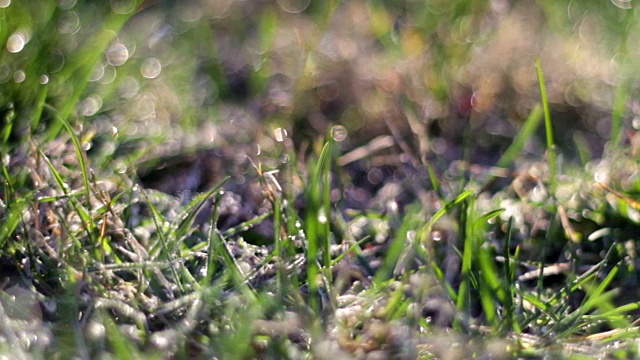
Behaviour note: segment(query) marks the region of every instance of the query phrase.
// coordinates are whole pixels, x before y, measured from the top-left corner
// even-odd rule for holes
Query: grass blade
[[[544,112],[546,140],[547,146],[547,152],[550,170],[550,193],[555,196],[557,185],[557,183],[555,147],[553,135],[553,129],[546,87],[539,57],[535,62],[541,97]]]
[[[496,165],[498,167],[506,167],[515,162],[516,158],[520,153],[526,144],[527,141],[533,136],[541,121],[543,113],[540,106],[536,106],[531,112],[521,129],[514,139],[511,144],[499,159]]]
[[[331,153],[331,139],[325,143],[312,174],[311,182],[308,184],[306,197],[308,206],[305,221],[305,226],[307,241],[307,278],[309,290],[309,301],[311,309],[315,311],[320,311],[320,304],[318,301],[318,284],[320,280],[320,268],[318,262],[318,256],[320,252],[326,253],[330,255],[327,244],[330,244],[330,240],[326,225],[329,219],[330,204],[322,204],[326,199],[321,192],[324,187],[330,187],[329,183],[322,184],[322,179],[326,180],[327,163],[330,161]],[[329,263],[323,264],[325,266],[330,266],[330,260]],[[322,259],[326,261],[325,254]]]

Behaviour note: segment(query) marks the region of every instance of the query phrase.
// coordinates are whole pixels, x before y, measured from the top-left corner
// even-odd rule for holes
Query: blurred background
[[[540,99],[534,61],[539,57],[547,83],[558,144],[568,157],[578,158],[578,147],[599,157],[610,135],[610,119],[616,93],[622,88],[637,94],[638,29],[636,12],[630,1],[496,0],[414,1],[410,0],[334,1],[291,0],[253,1],[229,0],[146,1],[124,0],[98,1],[70,0],[27,2],[0,0],[1,42],[5,45],[0,56],[0,107],[5,119],[5,133],[17,142],[33,129],[35,134],[55,134],[59,129],[48,120],[57,115],[71,118],[82,133],[86,149],[118,173],[140,162],[193,149],[259,144],[266,152],[285,136],[298,149],[310,149],[336,124],[345,135],[344,150],[363,145],[378,136],[391,134],[406,141],[406,145],[442,164],[463,157],[464,149],[471,149],[471,160],[483,164],[494,164]],[[625,119],[634,126],[640,126],[633,110],[639,109],[631,95]],[[538,158],[544,151],[542,132],[537,146],[533,141],[526,150]],[[34,105],[44,102],[53,106],[41,108]]]

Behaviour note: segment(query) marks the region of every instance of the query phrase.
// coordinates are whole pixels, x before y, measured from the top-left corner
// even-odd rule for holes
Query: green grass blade
[[[582,166],[586,166],[592,159],[592,155],[591,151],[589,147],[589,143],[583,134],[579,132],[575,132],[572,137],[573,141],[579,157]]]
[[[14,233],[21,221],[23,216],[23,212],[27,209],[29,205],[25,198],[14,201],[8,211],[8,214],[4,214],[3,220],[0,226],[0,249],[7,249],[7,241]]]
[[[89,184],[89,176],[85,153],[78,138],[70,124],[66,119],[62,117],[58,117],[58,119],[63,125],[69,134],[73,143],[76,154],[79,164],[83,185],[83,189],[85,193],[85,198],[87,210],[88,208],[91,213],[91,192]],[[88,224],[90,232],[93,232],[95,225],[92,221]]]
[[[510,254],[510,250],[513,227],[513,217],[510,217],[507,225],[506,238],[503,247],[504,266],[503,267],[503,277],[506,282],[506,295],[504,305],[505,314],[503,318],[503,323],[502,328],[506,331],[512,330],[517,334],[521,333],[521,328],[517,320],[516,313],[516,308],[514,300],[516,297],[516,273],[515,269],[512,265],[512,263],[517,263],[520,247],[516,248],[516,252],[513,257]]]
[[[330,294],[332,293],[331,288],[333,284],[331,265],[331,231],[332,213],[333,207],[331,201],[331,160],[333,149],[333,140],[331,136],[330,139],[327,143],[328,147],[326,153],[325,158],[321,159],[322,167],[323,188],[322,205],[325,220],[322,224],[323,228],[322,263],[323,269],[328,271],[323,271],[327,279],[326,285]]]
[[[331,150],[331,139],[325,143],[313,171],[311,180],[307,187],[307,213],[305,219],[305,231],[307,239],[307,279],[309,290],[309,303],[312,310],[316,311],[320,310],[318,299],[318,284],[320,280],[320,268],[318,262],[318,256],[321,251],[329,252],[330,249],[325,247],[330,242],[329,235],[326,231],[325,223],[329,221],[329,215],[330,208],[323,207],[323,193],[321,192],[323,188],[322,180],[325,176],[326,167],[325,162],[330,162]],[[330,184],[324,184],[325,187],[330,187]],[[323,265],[330,266],[330,263]]]
[[[135,359],[141,357],[135,350],[131,343],[120,331],[114,322],[110,317],[110,315],[105,313],[102,317],[105,328],[105,334],[108,341],[115,356],[120,359]]]
[[[419,231],[422,242],[429,238],[430,232],[434,224],[456,205],[460,204],[464,201],[469,197],[476,193],[472,190],[467,190],[460,194],[453,200],[447,203],[431,217],[431,218]]]
[[[593,291],[589,291],[587,299],[583,303],[581,307],[586,311],[588,311],[598,304],[600,301],[600,297],[605,291],[609,286],[617,275],[620,267],[622,266],[622,263],[618,263],[607,275],[598,285]]]
[[[540,106],[536,106],[531,112],[519,132],[510,145],[497,162],[496,166],[501,167],[506,167],[515,162],[518,155],[519,155],[529,139],[534,135],[543,117],[543,113]]]
[[[39,149],[40,156],[45,162],[56,183],[60,189],[70,201],[70,203],[83,224],[83,228],[86,232],[88,240],[93,248],[94,252],[98,251],[98,242],[94,235],[96,227],[92,216],[80,203],[77,199],[70,194],[68,185],[64,181],[62,177],[48,157]],[[83,194],[86,198],[86,192],[82,191]],[[73,235],[74,239],[75,235]]]
[[[161,248],[158,252],[149,251],[149,254],[153,260],[165,260],[172,264],[170,269],[181,293],[184,294],[185,292],[184,288],[181,284],[173,257],[169,250],[167,242],[165,228],[161,225],[165,223],[164,218],[150,200],[145,191],[141,190],[142,193],[146,200],[146,202],[152,213],[152,218],[156,228],[156,232],[158,237]]]
[[[275,197],[272,202],[273,210],[273,228],[276,262],[277,289],[282,300],[284,297],[284,281],[286,276],[285,271],[285,256],[283,244],[284,240],[281,235],[282,225],[282,207],[281,196],[277,195],[274,195]]]
[[[626,110],[631,82],[630,77],[622,80],[621,84],[618,85],[615,96],[612,112],[610,138],[611,148],[615,149],[620,145],[620,141],[622,137],[623,128],[622,124]]]
[[[208,239],[207,262],[207,268],[206,275],[201,284],[202,285],[210,284],[215,274],[215,256],[214,258],[215,250],[215,246],[214,242],[220,242],[221,240],[218,236],[217,226],[219,215],[219,209],[218,205],[220,196],[214,196],[214,203],[213,212],[210,220],[209,227]]]
[[[438,196],[441,201],[446,201],[446,196],[442,190],[437,174],[431,163],[427,163],[426,165],[429,177],[430,182],[434,190]]]
[[[545,124],[545,129],[547,148],[547,152],[550,170],[550,193],[555,196],[557,185],[556,163],[555,148],[553,133],[553,128],[546,86],[539,58],[537,58],[535,64],[539,85],[542,104],[543,105]]]
[[[187,236],[196,216],[207,200],[220,190],[224,184],[231,177],[227,176],[217,185],[205,193],[196,196],[186,205],[182,211],[182,215],[178,217],[179,220],[172,226],[171,235],[171,241],[168,245],[171,253],[177,252],[181,241]]]
[[[481,216],[473,222],[473,233],[472,233],[474,245],[473,254],[477,257],[478,269],[479,273],[478,276],[481,280],[478,285],[478,289],[480,296],[483,309],[488,323],[495,326],[498,325],[496,305],[496,300],[499,305],[503,306],[507,304],[507,299],[508,295],[505,289],[512,285],[505,281],[501,281],[491,248],[485,246],[483,236],[487,222],[491,219],[497,217],[506,210],[502,209],[496,209]]]
[[[469,196],[464,198],[464,202],[462,202],[459,219],[460,232],[460,236],[463,242],[462,261],[460,272],[461,281],[458,290],[457,295],[456,310],[460,313],[470,317],[471,303],[471,290],[473,279],[472,267],[474,256],[476,249],[475,239],[473,235],[473,228],[470,217],[473,217],[474,196]],[[458,320],[454,324],[454,329],[462,330],[462,327]],[[493,311],[489,311],[488,316],[493,318]],[[485,301],[481,299],[484,307]]]
[[[419,226],[422,221],[422,215],[419,206],[415,205],[407,209],[406,214],[402,223],[398,229],[384,257],[382,266],[376,271],[373,283],[379,286],[389,279],[392,275],[403,253],[408,253],[407,256],[411,256],[413,246],[423,246],[419,244],[412,244],[407,237],[412,230]]]

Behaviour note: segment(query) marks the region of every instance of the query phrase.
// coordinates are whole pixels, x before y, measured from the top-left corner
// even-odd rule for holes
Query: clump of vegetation
[[[114,0],[107,3],[62,0],[33,4],[0,0],[0,112],[3,124],[0,134],[2,189],[0,196],[0,353],[19,358],[65,357],[166,358],[450,358],[636,357],[639,298],[636,242],[640,231],[637,103],[633,45],[637,31],[636,13],[624,3],[580,4],[564,1],[513,2],[309,1],[154,1]]]

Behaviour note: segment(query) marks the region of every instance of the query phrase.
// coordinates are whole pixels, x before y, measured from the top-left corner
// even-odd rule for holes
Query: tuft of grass
[[[309,306],[319,314],[321,309],[320,288],[321,283],[325,286],[325,291],[330,292],[331,275],[329,270],[331,263],[330,247],[331,243],[330,225],[332,208],[330,200],[331,180],[330,168],[332,155],[332,140],[328,140],[323,146],[312,173],[305,196],[308,205],[305,220],[305,231],[307,243],[307,282],[309,289]]]

